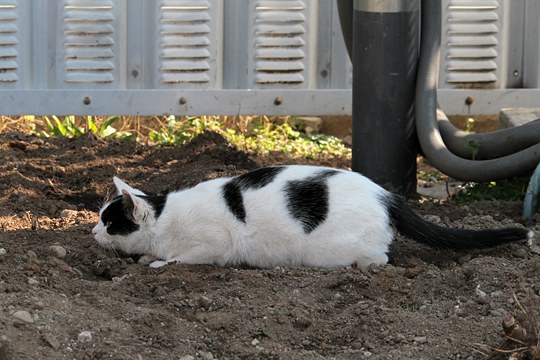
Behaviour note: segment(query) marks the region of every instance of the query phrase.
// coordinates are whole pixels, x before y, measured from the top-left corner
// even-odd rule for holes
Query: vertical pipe
[[[416,192],[416,158],[418,146],[414,120],[414,105],[415,83],[419,44],[419,0],[354,0],[353,29],[353,80],[352,169],[363,174],[389,190],[407,197],[413,196]]]

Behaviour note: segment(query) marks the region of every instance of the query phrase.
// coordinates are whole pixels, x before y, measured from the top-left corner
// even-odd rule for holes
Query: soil
[[[254,157],[235,149],[216,133],[206,133],[185,146],[174,148],[149,147],[133,142],[106,142],[87,135],[80,139],[39,138],[17,133],[3,133],[0,140],[0,359],[364,359],[482,359],[489,350],[479,344],[501,346],[502,321],[507,314],[522,312],[517,302],[535,304],[540,296],[540,260],[538,247],[521,243],[481,251],[457,252],[426,247],[399,236],[392,247],[390,264],[362,269],[348,267],[336,269],[280,268],[270,269],[226,268],[204,265],[170,265],[156,269],[137,264],[137,258],[108,252],[98,246],[89,234],[98,219],[97,210],[112,189],[112,175],[117,174],[145,192],[162,193],[168,189],[189,187],[205,179],[239,174],[266,164],[299,162],[284,155]],[[410,202],[419,213],[446,226],[484,228],[519,224],[521,203],[486,201],[464,205]],[[347,161],[329,160],[324,165],[347,167]],[[538,223],[531,228],[540,231]]]

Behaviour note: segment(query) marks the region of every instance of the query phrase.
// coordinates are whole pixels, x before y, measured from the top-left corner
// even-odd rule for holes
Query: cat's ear
[[[138,197],[132,193],[124,189],[120,192],[122,193],[122,202],[124,210],[127,216],[133,220],[137,223],[141,223],[147,221],[151,212],[151,208],[145,200]]]
[[[145,195],[142,191],[135,189],[131,187],[120,179],[114,175],[113,180],[113,181],[116,187],[118,195],[122,195],[123,191],[124,190],[125,190],[130,193],[136,195]]]

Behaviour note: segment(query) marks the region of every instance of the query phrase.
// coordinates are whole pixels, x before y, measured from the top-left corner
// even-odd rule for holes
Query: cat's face
[[[129,254],[144,253],[148,252],[150,229],[155,219],[153,207],[144,199],[145,194],[138,190],[132,188],[114,176],[113,180],[116,186],[118,195],[106,204],[99,212],[100,219],[96,226],[92,229],[92,234],[96,241],[103,247],[122,251]]]

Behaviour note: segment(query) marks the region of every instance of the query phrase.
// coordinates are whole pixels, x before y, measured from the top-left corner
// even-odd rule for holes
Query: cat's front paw
[[[153,262],[155,262],[158,258],[155,256],[153,255],[147,254],[142,256],[141,256],[138,261],[138,264],[145,265],[149,265]]]
[[[168,262],[166,261],[161,260],[157,260],[152,262],[148,265],[152,268],[158,268],[168,264]]]

